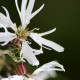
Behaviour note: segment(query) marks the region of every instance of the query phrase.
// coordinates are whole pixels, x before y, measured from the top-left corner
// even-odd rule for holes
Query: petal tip
[[[45,4],[41,5],[44,7]]]
[[[57,51],[59,52],[64,52],[64,48],[62,46],[62,48]]]
[[[65,70],[63,66],[62,70],[65,72]]]
[[[33,63],[33,66],[38,66],[40,64],[39,61],[35,61],[37,62]]]
[[[65,72],[65,68],[63,71]]]
[[[56,28],[53,29],[56,30]]]

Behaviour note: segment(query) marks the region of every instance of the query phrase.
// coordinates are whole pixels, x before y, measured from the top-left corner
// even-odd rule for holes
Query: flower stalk
[[[23,75],[27,77],[28,79],[29,77],[27,71],[27,70],[24,64],[19,64],[15,67],[14,72],[16,75]]]

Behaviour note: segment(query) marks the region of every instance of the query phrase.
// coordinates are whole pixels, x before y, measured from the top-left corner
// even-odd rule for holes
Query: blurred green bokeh
[[[36,0],[34,8],[34,10],[38,9],[44,2],[45,4],[45,5],[44,9],[31,20],[31,22],[28,27],[30,28],[28,29],[32,29],[36,27],[41,29],[40,30],[36,32],[44,32],[52,29],[56,27],[58,29],[55,32],[49,35],[45,36],[44,37],[57,43],[62,45],[65,49],[66,50],[62,53],[59,53],[53,50],[51,51],[49,51],[45,49],[42,50],[44,50],[44,54],[42,55],[37,56],[37,57],[39,60],[41,64],[41,65],[47,62],[49,62],[53,60],[57,60],[62,64],[63,64],[66,70],[65,74],[64,72],[59,72],[58,74],[62,76],[60,76],[56,79],[53,80],[80,80],[80,73],[79,75],[80,71],[80,61],[79,63],[80,59],[80,47],[79,43],[80,39],[80,7],[79,0]],[[1,6],[4,6],[9,10],[12,21],[17,23],[17,25],[20,25],[20,21],[19,16],[17,10],[15,6],[15,4],[14,0],[0,0],[0,12],[3,12],[4,14],[3,8],[2,10]],[[68,79],[64,78],[64,76],[68,78],[70,79]],[[20,2],[22,0],[19,0],[19,4]],[[33,48],[35,44],[36,45],[35,43],[33,46]],[[35,48],[37,48],[36,46]]]

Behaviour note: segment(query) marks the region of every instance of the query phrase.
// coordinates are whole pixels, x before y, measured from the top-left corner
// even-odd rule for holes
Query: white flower
[[[2,80],[25,80],[23,79],[27,77],[25,77],[16,75],[14,75],[7,78],[3,78]],[[27,79],[26,78],[26,80],[27,80]]]
[[[55,77],[56,75],[55,71],[65,71],[62,65],[55,61],[51,61],[53,62],[50,62],[46,64],[45,64],[39,68],[34,71],[33,73],[29,78],[22,76],[15,75],[11,77],[7,78],[3,78],[2,80],[45,80],[51,77]],[[59,68],[56,68],[57,67]]]
[[[28,78],[24,76],[20,75],[22,76],[16,75],[12,75],[14,76],[9,76],[11,77],[0,79],[3,80],[35,80],[31,78]]]
[[[56,72],[54,71],[65,71],[64,67],[62,65],[55,61],[54,61],[47,63],[42,66],[34,71],[33,74],[32,74],[34,79],[39,80],[43,80],[47,79],[51,77],[56,77]]]
[[[22,0],[21,11],[20,11],[18,6],[18,2],[17,1],[19,0],[15,0],[16,6],[21,20],[23,30],[24,29],[25,29],[27,24],[29,24],[31,19],[39,12],[41,11],[44,6],[44,4],[37,10],[36,11],[32,13],[33,8],[34,6],[35,0],[29,0],[29,3],[27,9],[26,8],[26,7],[28,0]]]
[[[36,28],[32,29],[34,30],[28,31],[28,27],[26,30],[26,28],[30,21],[37,13],[41,11],[44,6],[44,4],[36,11],[32,13],[33,8],[34,6],[35,0],[29,0],[29,3],[26,10],[27,0],[22,0],[21,8],[21,12],[19,9],[18,5],[18,1],[16,0],[15,1],[15,2],[20,18],[21,22],[21,26],[20,26],[17,28],[16,24],[11,21],[10,16],[8,11],[4,6],[3,9],[4,9],[6,13],[6,17],[4,14],[0,13],[0,28],[4,28],[5,32],[0,32],[0,42],[4,42],[5,43],[1,44],[3,46],[8,44],[8,42],[16,38],[17,38],[22,41],[22,48],[20,54],[21,60],[22,58],[22,56],[31,64],[34,66],[35,65],[39,65],[39,61],[37,59],[35,55],[39,55],[39,54],[43,53],[42,47],[46,48],[47,49],[52,50],[50,49],[51,47],[53,49],[59,52],[65,51],[64,50],[64,48],[63,47],[59,45],[54,42],[44,39],[42,36],[49,34],[55,31],[56,29],[56,28],[47,32],[41,33],[35,33],[32,31],[37,30]],[[36,43],[40,45],[40,50],[38,50],[34,49],[29,46],[29,42],[27,38],[29,35]],[[9,27],[13,29],[15,32],[16,33],[12,33],[7,30],[8,27],[9,29]],[[48,46],[49,48],[46,47],[45,46]],[[44,45],[45,45],[44,47],[43,45]]]

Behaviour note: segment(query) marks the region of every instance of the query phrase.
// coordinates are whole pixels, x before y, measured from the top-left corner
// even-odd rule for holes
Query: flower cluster
[[[1,80],[44,80],[50,77],[56,76],[55,70],[56,71],[65,71],[62,65],[55,61],[53,61],[48,63],[47,63],[42,66],[34,71],[32,75],[28,75],[27,77],[23,76],[24,75],[19,76],[17,75],[7,77],[9,78],[4,78]],[[24,67],[24,74],[26,70]],[[59,67],[60,68],[55,68],[55,67]]]
[[[4,28],[5,32],[0,32],[0,41],[2,46],[3,46],[7,45],[8,47],[7,53],[13,60],[18,63],[19,62],[26,62],[27,59],[28,63],[32,65],[33,66],[38,66],[40,64],[37,58],[36,59],[36,55],[42,54],[43,52],[43,48],[45,48],[49,50],[52,50],[53,49],[58,52],[63,52],[64,50],[64,48],[56,43],[52,41],[48,40],[42,37],[49,34],[55,31],[57,29],[55,28],[49,31],[41,33],[35,33],[35,30],[39,30],[39,28],[34,28],[33,30],[29,30],[28,25],[29,24],[31,19],[38,13],[43,9],[44,5],[44,4],[37,10],[34,12],[32,12],[33,10],[34,5],[35,1],[36,0],[29,0],[29,3],[28,2],[28,0],[22,0],[21,7],[21,11],[19,8],[18,4],[18,0],[15,0],[16,7],[20,17],[21,23],[21,24],[18,28],[16,24],[17,23],[13,23],[10,17],[8,10],[4,7],[1,7],[5,10],[6,14],[5,16],[3,13],[0,13],[0,28]],[[53,61],[51,62],[46,64],[34,71],[32,75],[28,79],[28,75],[27,77],[15,75],[8,78],[2,79],[3,80],[28,80],[26,79],[33,80],[38,80],[40,78],[42,78],[38,76],[40,75],[45,74],[47,77],[49,73],[53,73],[55,74],[54,70],[55,71],[56,70],[60,71],[64,71],[64,70],[63,66],[58,63],[59,62]],[[40,47],[39,51],[38,49],[33,49],[30,45],[29,47],[30,41],[29,37],[34,41],[40,46]],[[12,29],[15,32],[13,33],[8,31],[8,28]],[[20,71],[22,70],[21,67],[18,67]],[[62,69],[56,68],[55,68],[56,66],[61,68]],[[46,78],[43,78],[39,80],[44,80]],[[23,71],[23,72],[27,70],[26,69],[24,70]],[[23,75],[22,72],[21,75]],[[6,54],[6,53],[2,53],[5,54]],[[15,55],[18,54],[17,56]],[[27,6],[27,8],[25,7]],[[26,72],[25,74],[27,74]],[[49,47],[51,48],[48,48]],[[26,5],[29,4],[27,5],[29,6]]]

